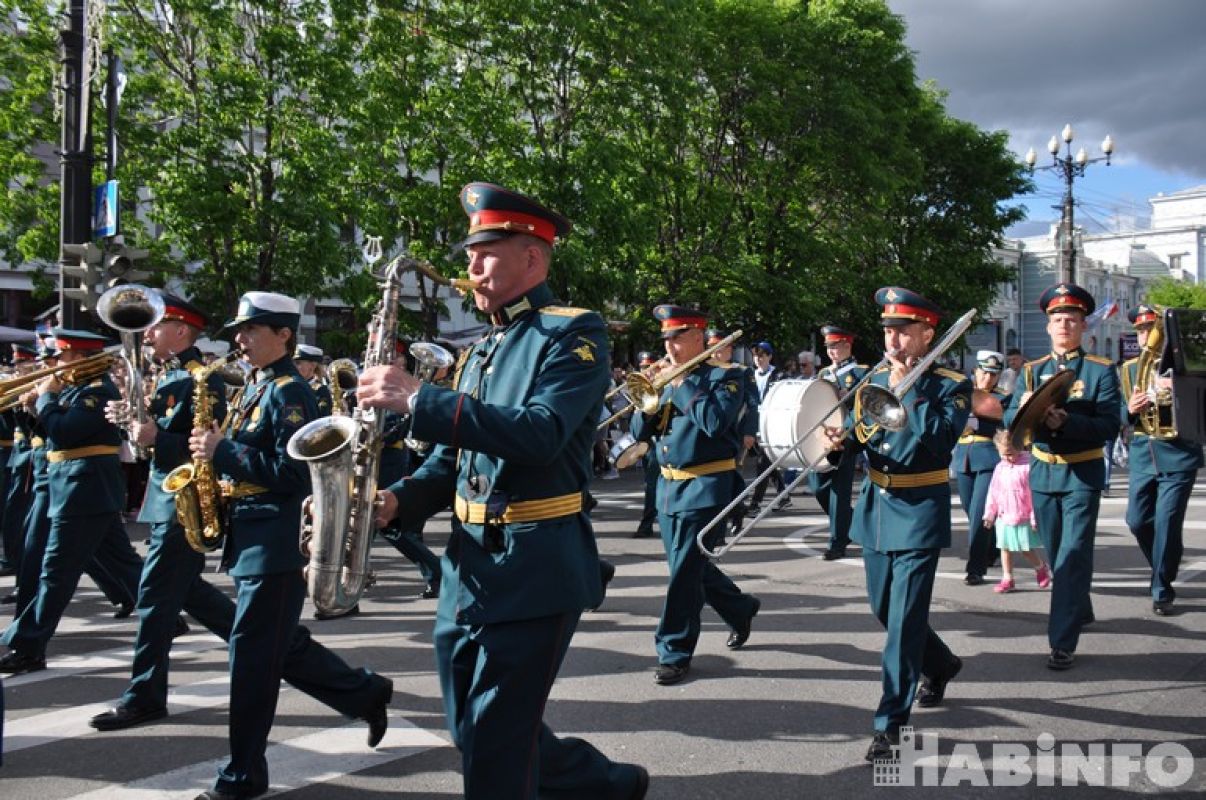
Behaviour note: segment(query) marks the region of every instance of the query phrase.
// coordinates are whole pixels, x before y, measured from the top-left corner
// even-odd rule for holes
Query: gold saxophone
[[[161,482],[162,490],[175,496],[177,518],[184,529],[186,540],[192,549],[200,553],[208,553],[219,547],[227,531],[219,485],[214,473],[212,462],[206,459],[195,458],[189,463],[183,464],[172,470]],[[208,379],[214,372],[220,372],[244,354],[242,349],[235,349],[221,359],[193,371],[193,428],[209,429],[214,421],[213,398],[208,391]]]
[[[1138,427],[1149,437],[1159,439],[1172,439],[1177,437],[1178,433],[1172,422],[1172,397],[1170,389],[1156,386],[1157,370],[1164,350],[1165,336],[1162,312],[1157,316],[1137,359],[1135,387],[1147,393],[1152,401],[1138,414]]]

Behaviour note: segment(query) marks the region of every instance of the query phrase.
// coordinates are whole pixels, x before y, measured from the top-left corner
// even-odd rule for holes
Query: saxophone
[[[195,458],[190,462],[176,467],[162,480],[161,487],[164,492],[174,495],[178,520],[184,529],[186,540],[192,549],[200,553],[208,553],[219,547],[227,531],[227,521],[223,513],[219,484],[214,474],[212,461]],[[214,372],[220,372],[244,354],[242,348],[236,348],[221,359],[193,371],[193,428],[210,429],[214,420],[213,399],[208,390],[208,379]]]
[[[1137,360],[1135,381],[1136,387],[1146,392],[1153,401],[1138,414],[1138,427],[1151,438],[1166,440],[1175,438],[1179,435],[1172,421],[1172,398],[1170,389],[1156,387],[1157,370],[1164,350],[1165,334],[1162,314],[1158,314]]]
[[[309,464],[313,493],[303,505],[300,550],[309,557],[307,576],[309,594],[317,610],[336,616],[351,610],[371,582],[370,549],[376,530],[374,515],[386,412],[357,405],[350,416],[331,416],[311,421],[295,432],[286,446],[289,457]],[[439,283],[467,292],[477,285],[469,280],[440,277],[429,265],[403,254],[393,259],[384,269],[381,284],[382,298],[370,322],[363,364],[365,369],[394,363],[402,276],[412,269]],[[370,266],[381,258],[380,237],[370,237],[363,254]]]

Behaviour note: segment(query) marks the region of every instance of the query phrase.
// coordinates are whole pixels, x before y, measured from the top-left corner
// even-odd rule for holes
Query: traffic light
[[[104,254],[104,270],[106,282],[109,287],[126,283],[142,283],[153,275],[148,271],[136,269],[137,262],[147,258],[149,251],[145,249],[131,247],[121,243]]]
[[[101,264],[105,254],[94,242],[78,244],[62,244],[61,279],[64,299],[79,303],[86,311],[93,312],[98,298],[103,275]]]

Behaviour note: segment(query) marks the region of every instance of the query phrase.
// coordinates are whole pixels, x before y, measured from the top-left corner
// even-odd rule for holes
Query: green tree
[[[1206,309],[1206,286],[1173,280],[1172,278],[1163,277],[1155,280],[1148,287],[1144,301],[1150,304],[1168,308],[1187,308]]]

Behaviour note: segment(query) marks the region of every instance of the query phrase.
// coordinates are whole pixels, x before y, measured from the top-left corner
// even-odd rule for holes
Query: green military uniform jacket
[[[1131,359],[1121,366],[1121,396],[1120,403],[1122,423],[1136,426],[1131,440],[1128,466],[1131,472],[1153,475],[1168,472],[1195,471],[1203,466],[1203,453],[1201,445],[1182,438],[1163,439],[1150,437],[1138,427],[1139,417],[1130,413],[1128,407],[1129,399],[1134,389],[1137,373],[1138,359]]]
[[[1121,409],[1118,374],[1108,359],[1087,354],[1078,348],[1065,354],[1063,359],[1051,354],[1025,364],[1005,413],[1004,424],[1011,424],[1021,406],[1022,395],[1038,388],[1043,379],[1062,369],[1072,370],[1077,374],[1064,406],[1069,417],[1061,428],[1053,431],[1040,423],[1035,434],[1031,452],[1030,486],[1032,490],[1053,493],[1080,490],[1103,490],[1106,484],[1104,444],[1118,435]]]
[[[215,472],[249,494],[230,500],[231,534],[227,539],[223,560],[231,575],[239,577],[280,573],[302,568],[306,561],[299,549],[301,503],[310,490],[309,467],[288,457],[285,447],[295,431],[318,416],[314,391],[296,370],[290,357],[286,356],[255,372],[229,411],[225,427],[226,437],[219,443],[213,458]]]
[[[555,305],[548,284],[540,284],[496,314],[496,329],[463,356],[452,390],[424,384],[412,401],[411,436],[435,445],[419,470],[388,488],[399,500],[400,528],[412,529],[453,501],[457,516],[444,558],[444,588],[456,592],[457,621],[462,624],[485,624],[550,616],[596,606],[601,598],[597,548],[582,498],[592,478],[591,453],[603,396],[609,384],[609,350],[605,325],[598,313]]]
[[[192,460],[188,442],[193,425],[194,413],[193,395],[194,385],[193,371],[203,369],[202,357],[198,348],[192,347],[180,353],[166,364],[163,372],[156,383],[154,394],[150,400],[149,411],[158,428],[150,459],[150,470],[145,498],[138,518],[138,522],[173,522],[176,518],[175,496],[162,490],[161,485],[167,474],[177,467]],[[207,382],[215,420],[221,423],[226,417],[225,385],[220,375],[211,372]]]
[[[120,400],[120,393],[107,374],[84,385],[68,385],[60,393],[46,392],[37,399],[36,408],[39,422],[46,433],[51,517],[89,516],[122,511],[125,505],[125,483],[118,456],[122,438],[117,426],[105,419],[105,408],[109,401]]]

